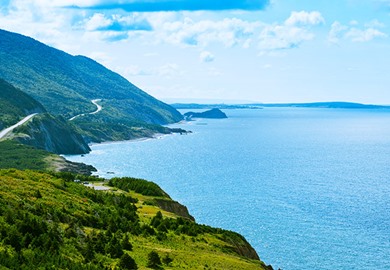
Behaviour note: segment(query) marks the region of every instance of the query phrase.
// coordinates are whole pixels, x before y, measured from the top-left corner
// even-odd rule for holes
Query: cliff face
[[[175,214],[182,217],[186,218],[192,221],[195,221],[194,217],[191,215],[190,214],[186,206],[183,205],[175,201],[168,199],[155,199],[156,202],[158,206],[159,207],[164,210]]]
[[[14,130],[14,132],[18,134],[16,140],[24,144],[30,145],[36,148],[41,149],[58,154],[84,154],[90,151],[88,144],[84,140],[81,135],[77,133],[74,127],[70,125],[64,120],[46,113],[35,116],[32,121],[31,121],[25,125]]]
[[[254,249],[247,241],[243,236],[235,232],[231,232],[224,234],[223,240],[230,244],[231,244],[231,249],[238,254],[249,259],[260,260],[260,259],[257,253]]]

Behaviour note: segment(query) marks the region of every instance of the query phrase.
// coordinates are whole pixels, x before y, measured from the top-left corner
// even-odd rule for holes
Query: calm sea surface
[[[156,182],[175,199],[187,206],[198,222],[239,232],[253,245],[265,262],[283,270],[298,269],[390,269],[390,110],[357,110],[289,108],[268,108],[260,110],[224,110],[229,118],[222,120],[200,120],[175,126],[194,131],[189,135],[172,135],[150,140],[93,145],[91,153],[84,156],[67,156],[68,159],[94,165],[101,176],[112,177],[108,172],[115,172],[115,176],[130,176],[144,178]]]

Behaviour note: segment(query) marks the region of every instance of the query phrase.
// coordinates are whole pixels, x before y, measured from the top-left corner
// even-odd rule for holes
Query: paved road
[[[5,129],[0,132],[0,139],[2,139],[4,137],[10,132],[17,127],[21,125],[22,125],[28,121],[36,115],[38,114],[36,113],[32,114],[31,114],[27,116],[16,124],[10,127]]]
[[[102,110],[102,106],[97,103],[98,102],[102,101],[100,100],[102,99],[95,99],[91,101],[97,108],[97,110],[89,114],[95,114]]]
[[[82,116],[89,114],[95,114],[102,110],[102,106],[97,103],[101,101],[101,99],[95,99],[90,101],[97,107],[97,110],[93,112],[89,113],[85,113],[77,115],[69,119],[69,121],[75,120],[74,119],[79,117]]]

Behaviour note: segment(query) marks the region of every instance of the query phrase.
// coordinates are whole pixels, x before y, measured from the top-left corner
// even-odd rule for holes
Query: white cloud
[[[373,20],[365,24],[365,27],[370,28],[382,28],[386,27],[386,25],[378,20],[376,19]]]
[[[342,24],[336,21],[331,25],[331,29],[329,33],[328,38],[329,42],[334,43],[338,43],[339,39],[343,37],[345,33],[348,29],[349,27]]]
[[[350,39],[354,42],[367,42],[372,40],[376,38],[383,38],[388,36],[384,33],[376,29],[370,28],[362,30],[361,29],[353,28],[352,27],[345,35],[345,37]]]
[[[213,62],[215,60],[215,56],[211,53],[207,51],[204,51],[200,53],[200,60],[205,63]]]
[[[86,20],[85,25],[85,29],[88,31],[94,31],[102,27],[107,27],[112,24],[112,20],[109,19],[105,17],[105,15],[101,13],[96,13],[90,18]]]
[[[86,30],[91,31],[115,31],[119,32],[132,31],[151,31],[152,27],[146,19],[136,14],[132,14],[131,16],[123,16],[116,14],[112,14],[111,16],[107,16],[101,13],[96,13],[89,18],[84,21],[85,26]]]
[[[184,46],[193,46],[206,47],[211,44],[216,43],[222,44],[226,47],[239,46],[243,48],[249,48],[253,42],[256,35],[260,39],[259,44],[260,50],[276,50],[293,48],[297,47],[303,42],[314,38],[314,33],[310,31],[311,27],[324,23],[324,19],[318,11],[309,12],[303,11],[298,12],[292,12],[290,17],[282,24],[266,24],[259,21],[250,21],[233,18],[228,18],[218,21],[205,20],[195,21],[187,17],[179,19],[177,18],[165,20],[158,19],[156,22],[151,16],[149,20],[155,30],[154,36],[161,42]]]
[[[259,38],[259,48],[264,51],[268,51],[290,49],[299,47],[303,42],[311,40],[315,37],[314,33],[310,31],[312,26],[318,25],[324,23],[324,19],[320,13],[316,11],[310,12],[300,11],[302,12],[292,12],[289,18],[282,24],[277,24],[265,26],[261,32]]]
[[[369,25],[380,27],[381,25],[379,21],[373,21],[367,24],[365,24],[365,28],[357,28],[358,22],[350,26],[343,25],[337,21],[332,24],[331,29],[328,35],[328,41],[334,44],[338,44],[340,40],[349,40],[353,42],[367,42],[377,38],[386,38],[388,35],[385,33],[378,30],[373,27],[369,27]]]
[[[306,26],[307,25],[316,25],[324,23],[325,21],[320,12],[316,11],[310,12],[303,11],[297,12],[293,11],[295,12],[292,12],[289,18],[285,21],[285,25],[291,26],[300,25]]]
[[[162,43],[176,45],[183,47],[199,47],[204,50],[211,45],[222,45],[226,47],[238,46],[246,49],[258,43],[261,50],[274,50],[298,47],[302,42],[313,39],[315,35],[310,31],[310,27],[323,23],[323,19],[320,13],[316,11],[310,12],[303,11],[297,12],[292,12],[290,17],[283,23],[279,25],[235,18],[227,18],[219,20],[205,20],[203,15],[185,12],[130,13],[118,15],[116,10],[97,13],[91,10],[56,8],[60,6],[85,3],[85,6],[102,3],[102,1],[32,0],[11,0],[5,16],[0,16],[0,25],[6,26],[7,30],[18,32],[35,38],[58,48],[62,48],[71,52],[76,52],[82,41],[90,43],[94,42],[127,41],[131,40],[147,44],[158,44]],[[204,57],[203,60],[213,60],[209,57]]]
[[[152,22],[152,26],[156,31],[157,36],[160,41],[173,44],[187,46],[199,46],[204,47],[212,43],[220,43],[227,47],[235,46],[238,45],[245,46],[261,24],[258,22],[250,22],[234,18],[230,19],[226,19],[219,21],[204,20],[198,21],[194,21],[187,17],[180,21],[167,21],[161,24],[157,25]]]
[[[78,32],[72,32],[74,30],[72,23],[75,17],[82,17],[81,11],[75,10],[67,10],[65,13],[63,9],[53,7],[50,3],[50,1],[38,0],[33,1],[27,0],[11,0],[8,5],[2,7],[4,14],[0,16],[0,26],[4,29],[30,36],[52,46],[70,51],[77,50],[79,45],[76,41]]]

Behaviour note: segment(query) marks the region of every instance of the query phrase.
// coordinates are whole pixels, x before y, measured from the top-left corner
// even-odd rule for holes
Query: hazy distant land
[[[328,108],[351,109],[389,109],[390,106],[383,105],[365,104],[349,102],[315,102],[311,103],[261,103],[239,104],[223,104],[225,103],[217,104],[209,104],[187,103],[175,103],[170,105],[177,109],[209,109],[213,108],[224,109],[261,109],[265,107],[291,107],[314,108]]]

